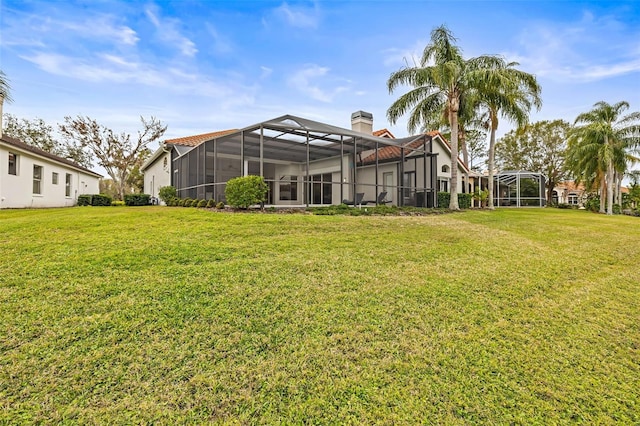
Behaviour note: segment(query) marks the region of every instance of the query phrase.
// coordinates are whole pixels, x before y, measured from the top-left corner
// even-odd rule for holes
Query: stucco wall
[[[164,153],[158,157],[155,162],[144,171],[144,193],[149,194],[153,197],[158,198],[160,188],[162,187],[171,185],[170,165],[171,160],[170,153]]]
[[[95,176],[79,171],[73,168],[10,146],[0,145],[0,208],[27,208],[72,206],[76,204],[77,196],[81,194],[99,194],[99,178]],[[35,164],[42,167],[41,189],[40,194],[33,194],[34,181],[33,174]],[[8,174],[9,151],[18,155],[18,166],[17,175]],[[66,174],[71,174],[70,196],[65,196]],[[58,184],[53,184],[53,173],[58,173]]]

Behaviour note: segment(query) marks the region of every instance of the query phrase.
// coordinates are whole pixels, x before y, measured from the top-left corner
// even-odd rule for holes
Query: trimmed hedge
[[[94,194],[96,195],[92,195],[91,201],[91,205],[94,206],[111,206],[112,204],[112,198],[106,195],[100,194]]]
[[[150,198],[151,198],[149,194],[128,194],[124,196],[124,201],[126,206],[144,206],[150,204]]]
[[[472,194],[466,193],[458,193],[458,204],[461,209],[467,209],[471,207]],[[437,196],[438,208],[448,208],[450,201],[450,192],[438,192]]]
[[[92,195],[86,194],[81,194],[83,195],[79,195],[77,199],[77,205],[80,206],[90,206],[91,204],[92,199]]]

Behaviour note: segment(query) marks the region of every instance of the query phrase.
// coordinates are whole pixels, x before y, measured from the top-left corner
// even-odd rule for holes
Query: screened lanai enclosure
[[[280,206],[311,206],[352,203],[361,199],[363,204],[381,202],[386,204],[434,207],[436,202],[436,158],[432,151],[432,138],[426,135],[397,139],[383,138],[298,117],[287,115],[244,128],[236,132],[209,140],[185,152],[173,151],[173,183],[181,198],[213,199],[225,202],[225,187],[228,180],[239,176],[258,175],[264,177],[269,189],[265,205]]]
[[[500,207],[542,207],[546,205],[545,190],[545,177],[539,173],[524,171],[503,171],[495,176],[494,181],[494,205]]]

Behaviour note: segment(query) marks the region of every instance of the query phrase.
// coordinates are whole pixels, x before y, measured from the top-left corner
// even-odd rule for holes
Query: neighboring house
[[[143,192],[152,196],[158,199],[160,188],[173,185],[171,167],[172,159],[177,157],[189,151],[193,148],[213,138],[238,131],[236,129],[228,130],[166,140],[161,145],[143,165],[141,169],[144,175],[144,188]]]
[[[49,207],[62,207],[75,205],[79,194],[99,194],[99,180],[102,176],[71,161],[52,154],[0,133],[0,208],[26,208]]]
[[[357,194],[364,193],[364,200],[374,202],[382,192],[388,193],[385,200],[397,205],[434,206],[438,190],[448,190],[450,179],[450,147],[438,132],[397,139],[386,129],[372,132],[373,118],[370,113],[359,111],[352,115],[352,130],[289,115],[287,115],[240,129],[169,140],[141,167],[145,174],[145,191],[156,197],[158,188],[170,184],[177,188],[179,197],[201,198],[225,201],[224,189],[227,181],[234,177],[252,174],[263,176],[269,187],[267,204],[285,206],[322,205],[335,204],[355,199]],[[468,170],[459,160],[460,181]],[[458,188],[461,193],[464,185],[460,182]]]
[[[577,184],[573,181],[563,181],[557,183],[555,187],[553,188],[552,197],[554,204],[567,204],[579,206],[583,206],[587,198],[588,193],[583,183]]]

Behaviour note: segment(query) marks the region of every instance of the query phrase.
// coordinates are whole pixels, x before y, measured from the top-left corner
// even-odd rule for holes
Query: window
[[[281,201],[297,201],[297,176],[282,176],[280,179],[280,194],[279,196]]]
[[[71,195],[71,185],[72,175],[67,173],[65,177],[65,195],[66,197],[70,197]]]
[[[450,167],[447,165],[443,165],[441,169],[442,172],[444,173],[448,173],[450,171]]]
[[[8,173],[12,175],[18,175],[18,155],[13,153],[9,152],[8,167]]]
[[[52,184],[57,185],[58,183],[58,173],[54,172],[52,172]]]
[[[405,172],[403,178],[403,194],[406,200],[412,197],[413,190],[415,182],[415,179],[416,175],[414,171],[409,171],[411,172]]]
[[[332,186],[331,182],[332,178],[332,173],[327,173],[325,174],[320,174],[311,176],[312,183],[309,184],[310,203],[315,204],[332,204]]]
[[[574,193],[570,193],[568,196],[568,204],[574,205],[578,205],[579,203],[579,199],[578,195]]]
[[[438,187],[440,192],[449,192],[448,185],[449,187],[449,181],[446,179],[439,179],[438,182]]]
[[[33,169],[33,193],[36,194],[41,194],[41,189],[42,171],[42,167],[34,164]]]

